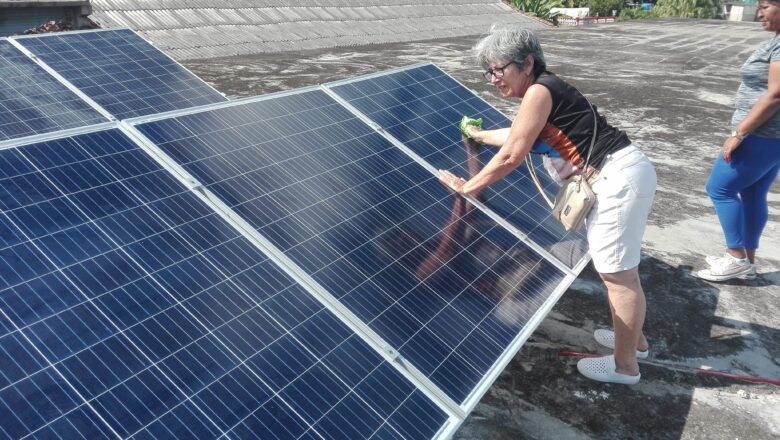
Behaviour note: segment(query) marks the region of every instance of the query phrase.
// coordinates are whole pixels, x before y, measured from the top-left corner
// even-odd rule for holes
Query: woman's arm
[[[505,144],[510,132],[510,127],[491,130],[483,130],[474,126],[469,126],[467,129],[471,138],[478,142],[491,146],[500,147]]]
[[[780,108],[780,62],[770,62],[768,78],[768,88],[766,92],[760,96],[747,115],[744,120],[737,125],[736,130],[740,135],[747,135],[759,127],[773,116]],[[726,139],[723,145],[722,150],[723,157],[728,163],[731,159],[731,155],[736,148],[740,145],[741,140],[733,136]]]
[[[527,91],[522,101],[517,115],[510,129],[506,140],[495,155],[480,172],[467,181],[457,177],[448,171],[440,171],[440,179],[454,190],[463,194],[476,195],[483,189],[493,183],[503,178],[520,165],[531,149],[535,141],[546,123],[552,108],[552,98],[548,89],[541,85],[532,85]]]

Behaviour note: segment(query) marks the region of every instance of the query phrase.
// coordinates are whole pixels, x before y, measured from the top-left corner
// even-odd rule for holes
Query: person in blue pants
[[[741,81],[735,100],[736,109],[732,118],[733,131],[724,143],[714,165],[706,186],[707,192],[712,201],[725,236],[727,249],[724,256],[708,256],[706,260],[708,267],[697,272],[698,277],[712,281],[724,281],[739,277],[752,277],[756,276],[755,255],[759,240],[768,218],[767,196],[780,168],[780,63],[780,0],[760,0],[757,14],[764,30],[773,32],[773,38],[760,46],[740,68]]]

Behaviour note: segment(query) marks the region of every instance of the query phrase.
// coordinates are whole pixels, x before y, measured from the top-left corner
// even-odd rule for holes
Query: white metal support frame
[[[422,392],[448,414],[450,419],[442,428],[435,438],[449,438],[463,421],[467,415],[466,411],[412,364],[404,359],[401,354],[348,309],[334,296],[248,223],[214,193],[209,190],[134,127],[137,125],[163,119],[257,102],[282,96],[307,92],[321,89],[317,86],[258,97],[207,105],[196,108],[170,112],[163,114],[136,118],[121,122],[119,127],[126,134],[163,167],[173,175],[232,226],[257,247],[331,311]]]

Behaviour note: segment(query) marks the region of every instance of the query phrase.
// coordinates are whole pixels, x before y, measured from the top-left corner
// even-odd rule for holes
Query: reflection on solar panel
[[[117,438],[365,438],[432,438],[449,417],[375,351],[247,239],[117,129],[103,126],[100,130],[0,151],[0,238],[0,437]]]
[[[17,49],[8,40],[0,39],[0,141],[105,122],[107,120]]]
[[[226,101],[225,97],[129,29],[119,29],[19,37],[14,39],[118,119],[122,119]]]
[[[329,88],[437,169],[452,169],[457,175],[468,176],[491,159],[496,150],[463,142],[456,125],[463,115],[483,118],[485,129],[508,127],[512,122],[469,90],[432,64],[413,66],[396,71],[332,84]],[[569,267],[574,268],[586,258],[587,248],[583,231],[567,232],[551,217],[549,208],[538,193],[525,168],[522,167],[486,190],[483,195],[486,205]],[[558,188],[542,167],[537,173],[548,188]]]
[[[572,279],[461,198],[452,195],[426,170],[321,90],[311,90],[140,123],[135,127],[190,174],[220,198],[255,230],[264,236],[395,350],[450,400],[467,408],[485,391],[474,391],[495,379],[495,365],[514,352],[536,326],[532,322],[545,314]]]

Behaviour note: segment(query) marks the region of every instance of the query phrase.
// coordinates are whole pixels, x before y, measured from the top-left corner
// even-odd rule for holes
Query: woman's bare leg
[[[608,298],[612,315],[615,338],[615,349],[614,354],[617,372],[622,374],[633,375],[639,374],[639,368],[636,358],[636,350],[645,351],[648,347],[647,341],[642,331],[646,310],[646,302],[639,278],[638,267],[624,271],[608,274],[599,274],[607,287]]]

